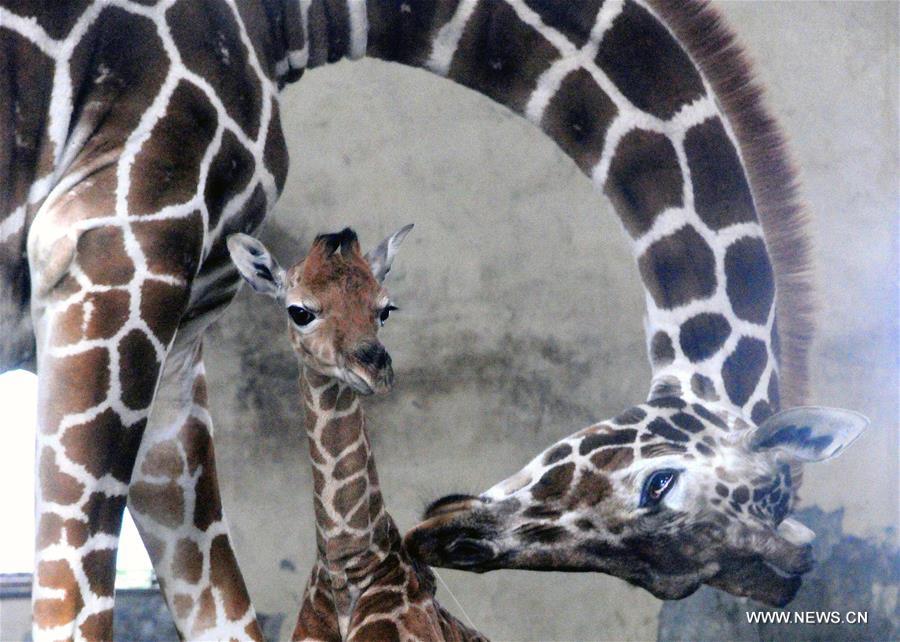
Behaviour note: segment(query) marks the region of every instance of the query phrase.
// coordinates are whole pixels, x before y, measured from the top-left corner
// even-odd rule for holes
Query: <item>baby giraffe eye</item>
[[[678,475],[678,471],[674,470],[660,470],[653,473],[648,477],[644,485],[640,500],[639,507],[644,508],[656,506],[666,494],[674,485]]]
[[[294,323],[299,326],[305,326],[312,322],[316,318],[315,314],[301,306],[293,305],[288,307],[288,313]]]
[[[391,311],[400,309],[390,303],[382,309],[379,315],[379,322],[382,327],[389,317]]]

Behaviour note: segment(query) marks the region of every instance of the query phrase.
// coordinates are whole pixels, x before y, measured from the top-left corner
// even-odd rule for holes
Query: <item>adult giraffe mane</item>
[[[808,354],[815,330],[811,245],[808,214],[798,198],[797,170],[788,153],[786,138],[777,122],[766,107],[764,88],[755,78],[750,60],[735,34],[724,22],[720,12],[706,0],[647,0],[648,4],[671,30],[701,70],[719,100],[736,136],[753,195],[774,272],[776,285],[776,322],[781,343],[780,381],[783,406],[790,407],[804,403],[809,387]]]
[[[754,74],[751,60],[735,33],[725,22],[720,12],[707,0],[647,0],[648,4],[671,30],[709,82],[734,132],[757,210],[775,279],[775,322],[780,349],[779,386],[783,408],[805,404],[809,391],[809,352],[815,333],[815,301],[812,258],[812,240],[809,228],[809,215],[799,198],[798,172],[789,152],[786,136],[766,105],[765,89]],[[794,465],[791,470],[795,494],[799,491],[803,478],[802,466]]]

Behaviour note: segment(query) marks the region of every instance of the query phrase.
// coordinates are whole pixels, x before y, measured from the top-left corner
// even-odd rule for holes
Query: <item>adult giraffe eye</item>
[[[383,326],[389,317],[391,312],[399,309],[395,306],[389,304],[380,311],[379,317],[379,321],[381,326]]]
[[[300,306],[293,305],[288,307],[288,313],[294,323],[299,326],[305,326],[312,322],[317,317],[312,312]]]
[[[666,494],[674,485],[678,475],[678,471],[672,470],[660,470],[653,473],[646,479],[641,496],[639,507],[643,508],[656,506]]]

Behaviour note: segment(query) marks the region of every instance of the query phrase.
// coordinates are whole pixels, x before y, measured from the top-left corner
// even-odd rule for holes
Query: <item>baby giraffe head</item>
[[[287,270],[282,269],[262,243],[246,234],[235,234],[226,239],[229,252],[241,275],[258,292],[269,295],[286,307],[291,343],[302,364],[320,374],[341,380],[363,395],[389,391],[393,382],[392,360],[376,335],[395,308],[382,284],[400,244],[413,226],[406,225],[367,254],[362,255],[356,233],[348,227],[338,233],[318,235],[306,257]]]
[[[815,534],[789,516],[799,480],[799,464],[834,458],[861,433],[869,421],[855,412],[828,408],[795,408],[774,415],[757,427],[737,419],[727,422],[706,407],[672,397],[649,402],[557,442],[514,475],[478,496],[450,495],[428,506],[423,521],[405,536],[407,548],[426,564],[482,572],[501,568],[605,572],[642,587],[662,599],[682,599],[704,584],[772,605],[783,605],[793,598],[812,562],[810,542]]]

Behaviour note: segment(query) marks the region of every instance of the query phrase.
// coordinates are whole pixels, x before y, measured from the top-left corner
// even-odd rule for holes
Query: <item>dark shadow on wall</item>
[[[900,640],[900,551],[896,545],[896,532],[890,528],[883,539],[864,539],[842,533],[843,510],[827,513],[815,507],[796,512],[795,517],[818,534],[813,544],[817,565],[804,579],[803,585],[794,600],[783,609],[772,608],[707,587],[684,600],[665,603],[659,614],[658,641],[692,640],[697,642],[729,640],[736,642],[779,641],[831,641],[868,640],[877,641]],[[788,618],[790,623],[763,622],[750,623],[749,618]],[[864,614],[868,622],[860,622]]]

